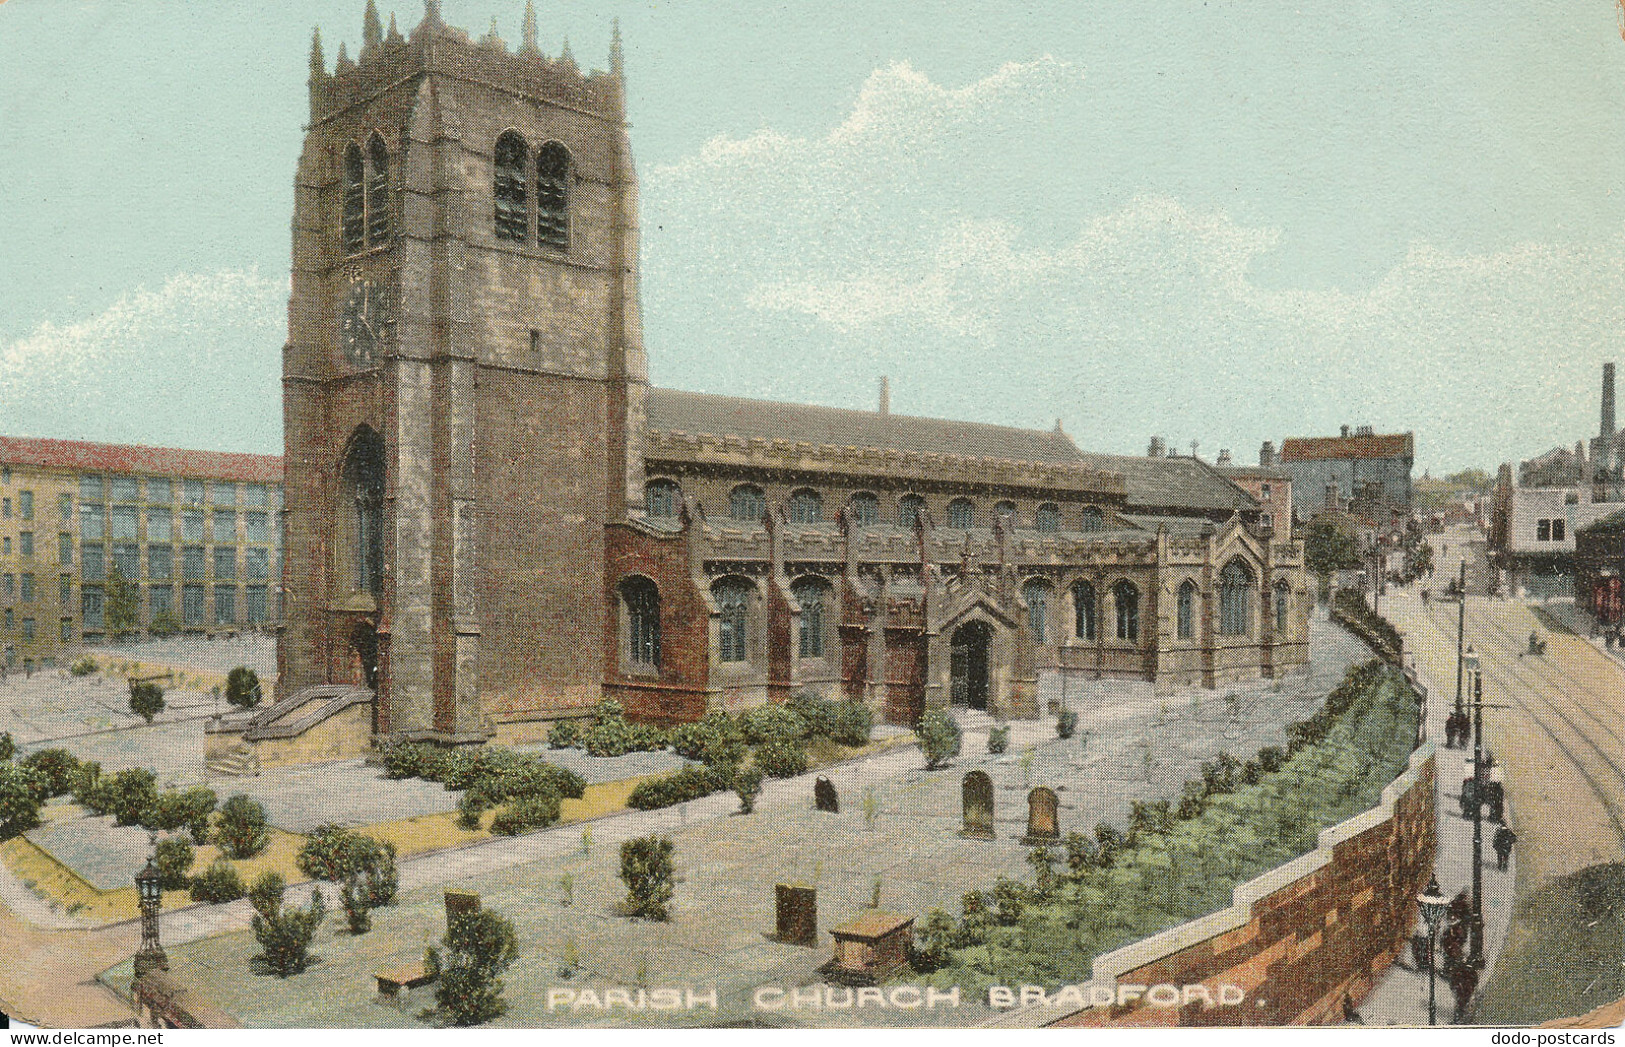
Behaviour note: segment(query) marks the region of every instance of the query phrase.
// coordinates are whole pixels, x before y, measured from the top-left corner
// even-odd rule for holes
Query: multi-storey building
[[[279,643],[281,716],[326,700],[334,711],[368,703],[374,735],[455,743],[486,738],[506,724],[547,723],[615,695],[639,718],[669,721],[783,697],[801,686],[863,699],[894,721],[912,722],[925,707],[959,704],[1030,715],[1040,668],[1182,686],[1281,673],[1307,660],[1307,624],[1301,546],[1262,525],[1259,502],[1199,461],[1084,454],[1062,433],[650,389],[638,303],[638,211],[617,38],[607,73],[541,54],[530,14],[518,49],[445,25],[433,0],[409,38],[383,29],[369,3],[358,57],[328,69],[318,40],[312,47],[309,123],[296,179],[289,337],[283,356],[288,545],[286,624]]]
[[[0,436],[0,600],[6,665],[26,669],[50,665],[66,647],[100,641],[114,631],[181,630],[202,633],[268,625],[277,615],[280,562],[281,461],[280,457]],[[109,593],[122,584],[133,599],[134,621],[109,620]]]
[[[1293,437],[1283,441],[1278,465],[1291,474],[1299,507],[1309,515],[1319,510],[1335,511],[1354,502],[1361,505],[1361,514],[1381,521],[1385,509],[1408,517],[1412,501],[1411,475],[1414,462],[1414,433],[1376,434],[1370,426],[1343,427],[1336,437]]]

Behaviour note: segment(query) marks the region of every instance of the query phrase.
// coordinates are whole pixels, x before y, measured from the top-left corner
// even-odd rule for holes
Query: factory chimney
[[[879,396],[878,413],[882,415],[889,415],[890,408],[889,379],[887,376],[881,376],[879,384]]]
[[[1601,402],[1601,437],[1606,440],[1616,436],[1615,391],[1615,366],[1613,362],[1603,363],[1602,395]]]

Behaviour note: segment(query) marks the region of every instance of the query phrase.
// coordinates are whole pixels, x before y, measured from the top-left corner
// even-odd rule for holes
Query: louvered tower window
[[[369,159],[371,167],[367,188],[368,236],[370,245],[376,246],[388,240],[391,232],[391,216],[389,192],[389,154],[381,137],[375,134],[369,144]]]
[[[506,132],[497,139],[494,157],[495,236],[500,240],[523,242],[527,239],[528,215],[528,192],[526,176],[528,149],[523,137],[514,132]]]
[[[538,151],[537,162],[538,241],[543,246],[562,250],[569,246],[569,223],[568,219],[570,156],[564,146],[557,142],[548,142]]]
[[[346,253],[351,255],[365,248],[365,176],[363,154],[359,147],[352,144],[345,150],[344,159],[343,239]]]

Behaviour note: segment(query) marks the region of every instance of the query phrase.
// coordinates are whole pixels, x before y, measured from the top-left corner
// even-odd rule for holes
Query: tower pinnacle
[[[325,58],[320,33],[319,26],[314,28],[310,52],[309,62],[311,77],[313,82],[325,76]]]
[[[572,66],[576,65],[567,34],[564,38],[560,55],[560,61]]]
[[[382,43],[382,28],[375,0],[367,0],[364,16],[362,56],[366,55]]]
[[[532,0],[526,0],[523,22],[523,35],[521,53],[529,55],[539,54],[537,20]]]
[[[610,72],[617,77],[624,75],[624,63],[622,39],[618,17],[612,20],[612,40],[610,54]]]

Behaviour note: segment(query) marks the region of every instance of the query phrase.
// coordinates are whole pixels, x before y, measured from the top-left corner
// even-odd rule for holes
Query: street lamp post
[[[1466,593],[1465,581],[1466,573],[1466,560],[1464,555],[1460,568],[1458,587],[1458,667],[1455,697],[1455,713],[1460,714],[1463,710],[1463,670]]]
[[[167,956],[159,942],[159,915],[162,901],[161,878],[153,857],[149,857],[145,867],[134,877],[138,890],[141,918],[141,945],[134,958],[134,974],[138,978],[153,970],[168,971]]]
[[[1478,655],[1469,646],[1464,661],[1465,669],[1471,681],[1474,743],[1473,772],[1473,851],[1472,874],[1472,918],[1469,930],[1470,937],[1469,964],[1475,967],[1482,966],[1483,934],[1482,880],[1483,815],[1486,779],[1484,772],[1484,756],[1482,726],[1483,701],[1480,662]]]
[[[1428,1013],[1430,1026],[1436,1025],[1436,932],[1448,907],[1448,901],[1441,893],[1436,874],[1431,875],[1427,890],[1418,896],[1420,912],[1428,931],[1428,944],[1427,961],[1429,976]]]

